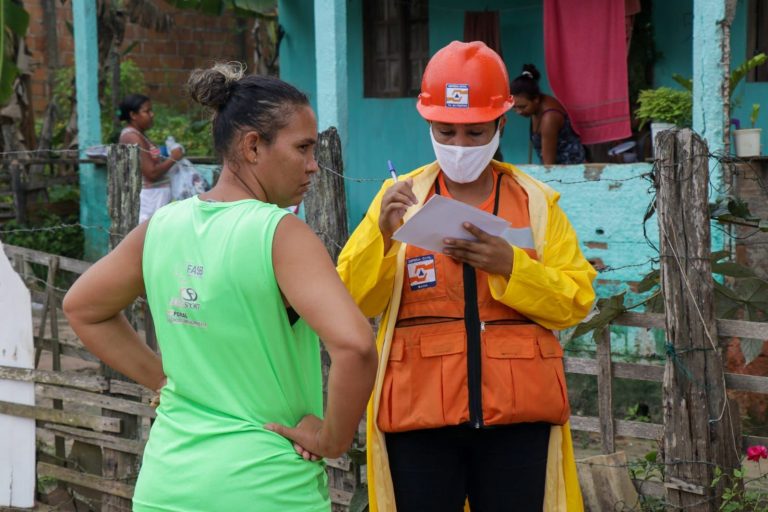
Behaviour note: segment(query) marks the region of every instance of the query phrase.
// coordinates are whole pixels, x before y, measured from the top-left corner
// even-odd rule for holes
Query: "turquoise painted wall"
[[[731,113],[731,117],[739,119],[743,128],[750,128],[749,118],[753,103],[761,103],[761,110],[756,127],[762,128],[761,140],[762,144],[762,154],[765,154],[768,142],[768,93],[768,82],[750,82],[743,80],[733,93],[732,102],[738,105]],[[732,67],[738,66],[752,56],[747,54],[747,27],[746,23],[747,13],[747,4],[746,0],[740,0],[737,6],[736,16],[732,26],[731,48],[732,52],[731,61]]]
[[[655,1],[653,8],[654,33],[657,47],[662,54],[654,69],[656,86],[680,87],[672,80],[672,73],[678,73],[687,77],[692,76],[692,62],[693,0],[676,0],[675,2]],[[750,82],[743,80],[732,94],[733,109],[730,117],[740,119],[742,128],[748,128],[752,104],[761,102],[762,112],[758,119],[757,127],[763,128],[762,141],[764,147],[768,147],[768,103],[764,102],[768,95],[768,82]],[[738,0],[736,14],[731,29],[731,66],[732,70],[752,56],[747,54],[747,0]]]
[[[317,112],[317,103],[316,86],[317,82],[315,62],[314,0],[291,0],[289,1],[278,1],[279,22],[285,30],[285,35],[280,46],[280,71],[281,77],[309,95],[313,109]]]
[[[426,123],[415,110],[415,98],[378,99],[363,97],[363,47],[356,42],[362,41],[362,2],[350,2],[348,6],[349,132],[346,136],[344,152],[345,173],[350,179],[347,190],[350,225],[355,226],[362,217],[371,199],[387,176],[386,162],[389,158],[402,173],[408,171],[434,159],[428,136]],[[309,93],[315,108],[317,108],[314,36],[312,16],[314,3],[310,0],[279,1],[281,23],[287,32],[281,47],[281,77]],[[521,0],[511,7],[503,0],[493,0],[482,7],[501,10],[502,50],[511,78],[515,77],[524,63],[533,62],[543,71],[542,0]],[[458,0],[441,0],[430,5],[430,47],[432,52],[463,36],[463,20],[466,3]],[[528,163],[528,122],[511,112],[501,145],[506,161]],[[548,84],[543,76],[542,88],[548,91]]]
[[[652,7],[652,20],[654,28],[654,39],[659,56],[654,68],[654,80],[656,86],[681,87],[671,78],[674,72],[686,77],[691,77],[693,68],[691,60],[692,55],[693,25],[693,0],[662,1],[654,0]]]

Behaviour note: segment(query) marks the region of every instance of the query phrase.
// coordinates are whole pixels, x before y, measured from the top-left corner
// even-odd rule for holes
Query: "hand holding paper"
[[[442,253],[445,246],[444,239],[449,238],[463,240],[476,240],[463,226],[463,222],[468,222],[485,232],[493,236],[500,236],[509,226],[507,221],[464,203],[438,195],[434,195],[425,204],[418,213],[391,235],[396,240],[438,253]]]

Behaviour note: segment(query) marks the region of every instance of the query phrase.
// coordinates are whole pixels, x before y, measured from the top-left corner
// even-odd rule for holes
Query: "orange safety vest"
[[[562,358],[562,348],[553,333],[493,298],[488,285],[488,274],[448,257],[409,245],[406,249],[406,267],[403,292],[382,389],[377,423],[382,432],[397,432],[469,423],[475,427],[539,421],[563,425],[570,415]],[[479,208],[509,221],[510,229],[503,236],[535,258],[526,192],[512,178],[494,170],[494,191]],[[429,196],[447,190],[441,172]]]

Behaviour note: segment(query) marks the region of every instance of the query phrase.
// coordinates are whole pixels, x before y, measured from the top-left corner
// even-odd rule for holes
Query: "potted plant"
[[[750,118],[751,128],[745,129],[740,129],[738,123],[736,128],[733,132],[736,155],[740,157],[747,157],[760,155],[761,128],[755,128],[760,108],[760,104],[753,104]]]
[[[761,129],[755,127],[760,105],[754,103],[750,117],[752,128],[741,130],[739,121],[735,119],[730,120],[735,124],[734,137],[734,144],[737,156],[758,156],[760,152],[760,143]],[[732,112],[738,105],[741,99],[733,97],[734,92],[741,81],[754,69],[767,63],[768,57],[765,53],[760,53],[750,58],[732,70],[729,79],[729,89],[730,93],[729,100]],[[693,86],[692,80],[673,73],[673,79],[691,93]]]
[[[661,131],[673,128],[686,126],[690,124],[692,115],[692,95],[690,91],[673,89],[669,87],[659,87],[659,88],[640,91],[638,101],[639,106],[635,112],[637,119],[641,121],[640,128],[651,122],[651,134],[654,150],[656,135]]]

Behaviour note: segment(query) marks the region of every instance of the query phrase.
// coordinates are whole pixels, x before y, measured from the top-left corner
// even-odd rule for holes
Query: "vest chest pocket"
[[[379,428],[386,433],[439,427],[468,421],[468,401],[466,367],[466,336],[462,320],[396,328],[382,388],[377,421]]]
[[[482,378],[482,395],[484,422],[488,425],[541,421],[556,424],[563,424],[570,414],[562,361],[563,351],[558,341],[551,332],[537,325],[488,325],[483,333]]]

